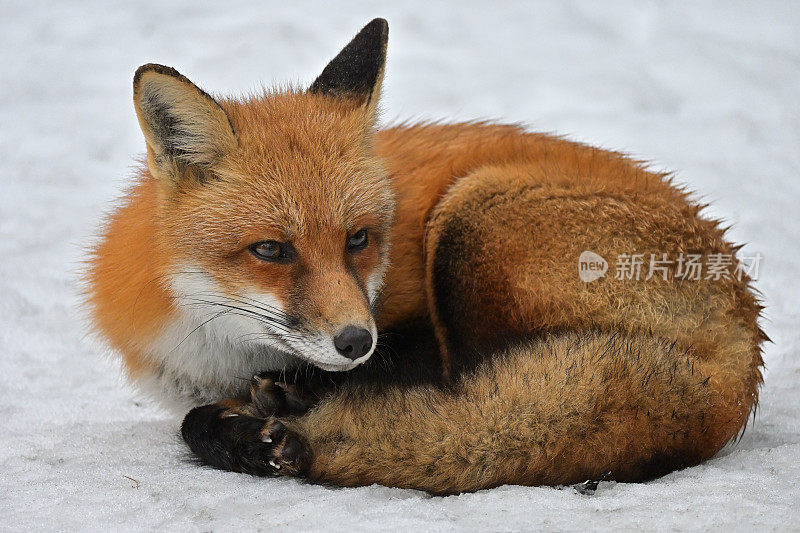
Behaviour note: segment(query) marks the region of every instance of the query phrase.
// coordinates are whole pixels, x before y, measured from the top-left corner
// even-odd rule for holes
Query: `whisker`
[[[301,340],[305,337],[298,335],[281,335],[265,332],[251,332],[238,336],[235,340],[245,340],[263,338],[273,338],[281,340]]]
[[[171,353],[178,348],[193,334],[199,330],[204,326],[214,320],[228,313],[229,309],[218,313],[207,320],[206,320],[190,331],[176,346],[171,349],[169,353]]]
[[[243,305],[251,307],[278,317],[285,321],[287,326],[289,326],[299,321],[296,318],[276,307],[242,295],[235,297],[221,293],[205,293],[211,296],[221,298]],[[204,293],[198,293],[201,295]]]
[[[239,295],[239,298],[253,302],[258,305],[250,304],[257,308],[265,310],[270,310],[285,317],[294,319],[294,317],[277,307],[243,295]]]
[[[267,324],[280,326],[287,332],[292,330],[299,331],[297,329],[277,321],[270,317],[257,312],[234,305],[220,302],[216,302],[195,298],[184,298],[186,299],[202,305],[223,307],[231,310],[235,310],[245,314],[249,317],[263,322]]]
[[[240,302],[231,298],[225,298],[229,301],[241,305],[235,305],[226,303],[195,299],[196,301],[200,301],[209,305],[227,306],[236,308],[241,311],[253,314],[268,320],[272,323],[278,324],[287,328],[292,328],[295,326],[279,316],[275,316],[266,314],[247,308],[239,306],[244,305],[252,307],[250,304]]]

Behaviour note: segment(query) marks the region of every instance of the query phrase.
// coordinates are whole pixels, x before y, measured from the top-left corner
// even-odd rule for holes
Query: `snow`
[[[4,0],[0,6],[0,417],[0,530],[231,530],[238,529],[369,530],[505,530],[716,529],[741,530],[800,528],[800,329],[800,253],[800,179],[800,6],[787,2],[732,3],[590,2],[515,3],[365,2],[324,3],[254,2],[241,4],[182,2],[41,2]],[[234,94],[285,80],[308,83],[348,39],[374,15],[388,18],[392,32],[384,103],[385,119],[495,117],[629,152],[671,170],[714,205],[709,212],[733,222],[732,237],[765,256],[758,284],[768,305],[765,328],[775,342],[766,346],[767,373],[758,414],[740,441],[706,463],[646,484],[602,483],[593,496],[566,489],[511,487],[437,499],[419,492],[379,487],[332,489],[285,479],[263,479],[200,468],[190,463],[176,434],[178,421],[138,398],[121,380],[118,365],[87,334],[78,307],[77,269],[101,215],[123,188],[144,145],[131,106],[131,75],[139,64],[152,61],[173,65],[206,89]]]

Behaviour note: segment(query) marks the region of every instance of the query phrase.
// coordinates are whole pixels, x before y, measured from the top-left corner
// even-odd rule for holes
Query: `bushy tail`
[[[549,485],[570,484],[603,476],[622,481],[645,480],[710,458],[742,429],[755,403],[760,376],[758,367],[746,362],[741,369],[701,359],[655,337],[600,333],[574,334],[555,335],[508,350],[450,388],[412,387],[370,391],[361,386],[345,387],[291,426],[308,439],[313,455],[309,477],[317,481],[349,486],[377,484],[421,489],[438,494],[472,491],[504,484]],[[747,357],[723,357],[723,361],[746,361]]]

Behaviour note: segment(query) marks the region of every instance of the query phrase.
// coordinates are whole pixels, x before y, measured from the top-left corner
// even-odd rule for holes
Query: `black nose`
[[[339,354],[352,360],[355,360],[367,354],[371,349],[373,340],[369,331],[363,328],[352,326],[346,326],[334,339],[334,344]]]

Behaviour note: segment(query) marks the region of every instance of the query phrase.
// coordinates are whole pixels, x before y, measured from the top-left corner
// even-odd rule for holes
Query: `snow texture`
[[[255,1],[243,4],[182,2],[0,2],[0,464],[0,530],[368,530],[580,530],[643,529],[738,530],[800,528],[800,359],[800,275],[800,179],[800,5],[790,2],[591,2],[515,3],[365,2],[307,3]],[[706,463],[645,484],[602,483],[594,495],[581,495],[573,489],[506,487],[444,499],[419,492],[379,487],[331,489],[287,479],[262,479],[201,468],[189,463],[176,431],[180,421],[143,402],[123,383],[118,365],[87,333],[79,312],[78,267],[102,215],[121,193],[144,146],[131,103],[131,77],[137,65],[153,61],[172,65],[209,90],[235,94],[286,81],[308,83],[363,24],[378,15],[388,18],[391,29],[383,118],[497,118],[631,153],[670,170],[713,205],[709,212],[733,223],[732,238],[765,255],[758,284],[768,305],[764,326],[774,342],[766,347],[767,372],[758,413],[742,439]]]

